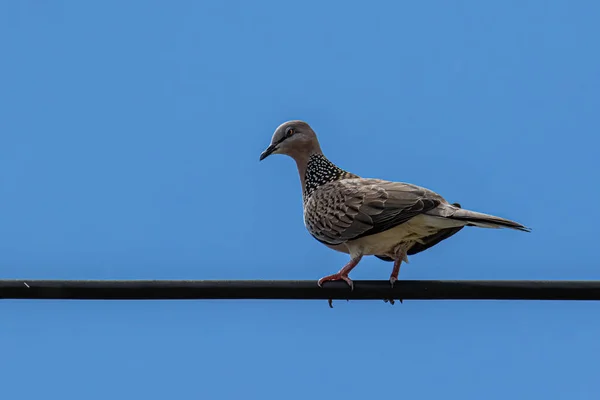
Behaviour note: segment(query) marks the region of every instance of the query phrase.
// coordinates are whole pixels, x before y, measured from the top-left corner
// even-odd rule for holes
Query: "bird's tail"
[[[476,226],[486,228],[509,228],[527,232],[531,232],[531,229],[522,225],[514,221],[495,216],[459,208],[448,218],[468,222],[468,225]]]

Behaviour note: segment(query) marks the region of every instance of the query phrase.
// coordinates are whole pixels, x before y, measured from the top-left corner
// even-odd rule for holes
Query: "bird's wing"
[[[313,236],[320,241],[330,244],[338,244],[388,230],[436,207],[445,200],[440,196],[430,190],[410,184],[373,179],[356,178],[340,180],[323,185],[312,194],[305,204],[304,217],[306,227]]]

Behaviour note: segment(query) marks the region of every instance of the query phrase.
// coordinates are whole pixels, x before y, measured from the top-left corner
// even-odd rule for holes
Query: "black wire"
[[[9,299],[69,299],[114,300],[207,299],[327,299],[374,300],[394,299],[415,300],[600,300],[600,281],[401,281],[397,281],[392,289],[389,281],[354,281],[355,285],[353,291],[343,282],[326,282],[321,289],[314,281],[268,281],[262,280],[244,281],[240,280],[206,281],[177,281],[159,280],[155,281],[73,280],[0,280],[0,298]]]

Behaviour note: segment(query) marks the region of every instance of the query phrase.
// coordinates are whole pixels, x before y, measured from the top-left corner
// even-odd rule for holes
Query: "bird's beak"
[[[266,150],[261,153],[260,158],[259,160],[261,161],[266,158],[270,155],[275,151],[277,150],[277,144],[271,144]]]

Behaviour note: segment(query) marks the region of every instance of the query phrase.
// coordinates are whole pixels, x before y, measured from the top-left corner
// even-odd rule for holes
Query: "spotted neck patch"
[[[305,174],[304,200],[308,199],[315,190],[321,186],[327,183],[347,178],[357,177],[357,176],[341,169],[334,164],[321,154],[314,154],[309,157]]]

